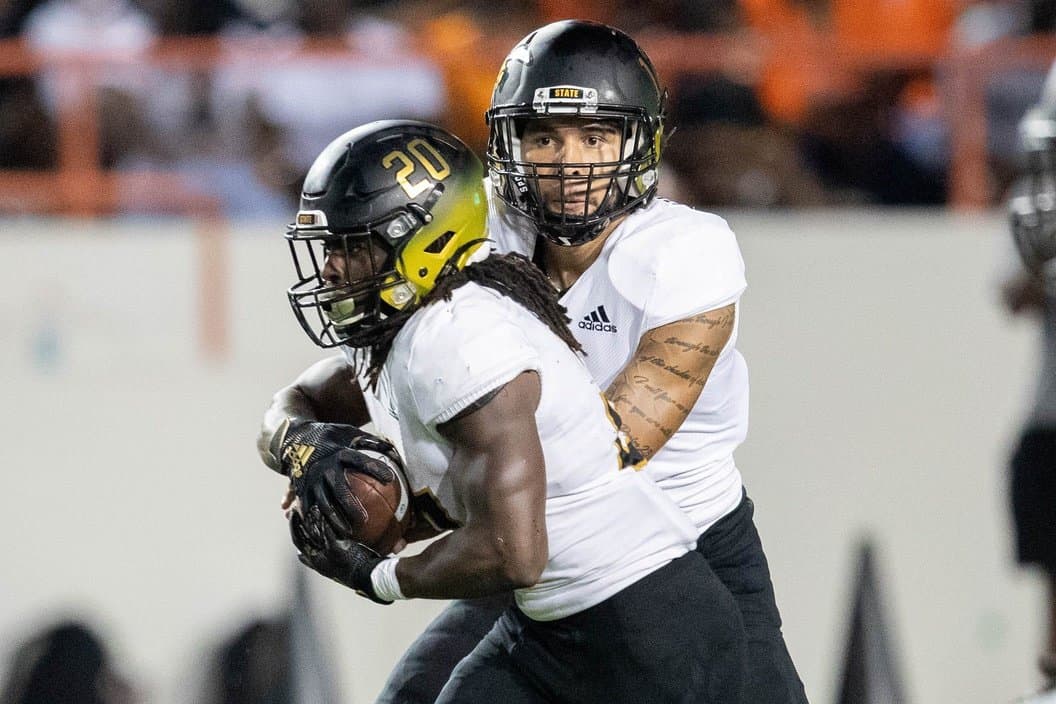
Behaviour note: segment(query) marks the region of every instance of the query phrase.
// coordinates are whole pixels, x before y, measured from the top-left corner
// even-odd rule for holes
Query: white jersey
[[[608,414],[605,399],[580,360],[544,323],[511,299],[471,282],[456,289],[450,301],[438,301],[418,311],[398,334],[386,364],[397,411],[411,490],[418,497],[429,496],[453,524],[465,523],[465,509],[447,472],[454,448],[436,429],[485,395],[530,369],[540,374],[541,396],[535,415],[546,466],[546,526],[549,545],[549,558],[538,584],[514,592],[518,605],[527,616],[540,621],[557,619],[592,607],[694,547],[696,528],[678,508],[644,473],[622,468],[616,430]]]
[[[586,352],[585,363],[601,388],[606,389],[631,359],[644,333],[654,328],[737,302],[746,287],[744,265],[734,234],[722,218],[658,198],[649,205],[634,211],[608,236],[597,259],[561,297],[571,319],[570,328]],[[646,469],[693,520],[701,533],[736,507],[742,499],[742,478],[734,462],[733,451],[746,438],[748,418],[748,379],[745,361],[736,348],[737,326],[721,352],[701,394],[682,426],[647,464]],[[533,255],[536,239],[531,221],[509,209],[500,199],[491,196],[488,225],[495,251]]]
[[[386,439],[394,445],[402,456],[404,455],[399,430],[399,422],[394,400],[391,394],[391,385],[387,368],[382,368],[376,389],[371,389],[366,372],[368,354],[366,350],[342,345],[340,349],[350,368],[359,371],[357,381],[365,402],[371,423],[363,426],[367,431]]]

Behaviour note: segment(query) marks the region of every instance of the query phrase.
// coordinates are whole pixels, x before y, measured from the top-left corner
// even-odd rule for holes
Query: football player
[[[624,428],[649,460],[645,469],[694,521],[698,535],[697,548],[738,604],[748,643],[746,702],[776,704],[806,703],[805,691],[785,644],[767,561],[753,518],[753,508],[732,453],[747,435],[748,379],[745,361],[736,348],[739,300],[746,286],[742,258],[734,234],[722,218],[655,197],[663,132],[663,92],[649,58],[630,37],[608,26],[584,21],[560,21],[533,31],[511,51],[500,69],[487,116],[491,135],[487,158],[490,173],[489,232],[499,251],[530,255],[559,292],[572,320],[571,330],[584,349],[586,366],[619,412]],[[428,702],[443,673],[494,621],[494,602],[454,602],[432,624],[393,671],[380,702]]]
[[[1029,110],[1020,122],[1020,134],[1022,150],[1026,158],[1027,169],[1010,204],[1013,236],[1019,252],[1027,269],[1051,281],[1056,277],[1056,65],[1047,77],[1039,103]]]
[[[1055,64],[1050,71],[1039,102],[1026,113],[1020,124],[1021,143],[1027,167],[1010,200],[1011,230],[1023,266],[1005,283],[1004,294],[1010,312],[1037,314],[1042,328],[1041,364],[1034,403],[1011,460],[1011,499],[1017,558],[1021,564],[1040,566],[1046,575],[1048,591],[1046,638],[1039,664],[1044,680],[1045,692],[1029,702],[1056,702],[1056,68]]]
[[[631,464],[639,459],[622,437],[608,403],[581,361],[555,292],[538,269],[520,255],[487,255],[483,234],[487,211],[482,162],[452,134],[421,122],[387,121],[365,125],[340,136],[320,154],[307,175],[295,224],[286,232],[299,278],[287,295],[303,328],[317,344],[357,350],[350,360],[360,382],[372,388],[384,383],[396,414],[417,521],[445,533],[414,557],[380,556],[350,538],[349,519],[334,481],[347,466],[392,480],[378,456],[354,449],[378,441],[344,424],[269,412],[268,450],[272,463],[294,480],[300,500],[290,513],[291,532],[304,564],[382,604],[405,598],[465,598],[512,591],[515,601],[502,610],[493,629],[455,669],[438,702],[740,702],[745,650],[735,601],[695,550],[696,526],[653,481]]]

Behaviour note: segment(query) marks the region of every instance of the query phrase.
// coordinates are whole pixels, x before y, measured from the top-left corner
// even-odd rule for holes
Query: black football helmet
[[[484,242],[487,210],[481,161],[461,140],[439,127],[411,120],[391,120],[368,123],[339,136],[322,151],[310,168],[304,182],[296,221],[285,231],[298,278],[287,292],[291,306],[304,331],[321,347],[372,345],[378,325],[389,315],[417,304],[447,270],[463,268]]]
[[[602,23],[568,20],[549,24],[531,33],[513,48],[502,64],[486,116],[490,131],[487,159],[495,194],[513,208],[534,220],[543,236],[562,246],[575,246],[595,238],[615,217],[648,203],[656,192],[662,135],[664,94],[649,58],[629,36]],[[622,129],[618,161],[587,164],[554,164],[527,162],[522,157],[520,139],[528,119],[571,116],[613,122]],[[602,203],[591,212],[589,204],[569,210],[564,203],[544,203],[539,181],[557,179],[563,186],[572,179],[586,183],[587,190],[601,179],[609,181]]]
[[[1016,193],[1009,203],[1012,230],[1018,250],[1026,266],[1035,271],[1048,270],[1050,278],[1056,280],[1056,63],[1047,80],[1041,101],[1027,112],[1019,126],[1022,150],[1026,159],[1026,173],[1016,187]]]

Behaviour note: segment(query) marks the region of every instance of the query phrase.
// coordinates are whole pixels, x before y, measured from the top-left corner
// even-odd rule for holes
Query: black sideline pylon
[[[859,549],[858,571],[852,604],[852,611],[846,644],[840,684],[836,704],[906,704],[905,691],[891,644],[892,636],[884,610],[878,576],[874,562],[874,552],[870,541],[863,541]]]

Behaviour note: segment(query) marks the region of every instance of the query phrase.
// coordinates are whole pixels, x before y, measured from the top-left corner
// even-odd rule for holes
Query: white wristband
[[[371,573],[371,580],[376,596],[380,599],[386,601],[392,601],[406,599],[401,590],[396,575],[396,566],[400,558],[396,557],[390,557],[377,564]]]

